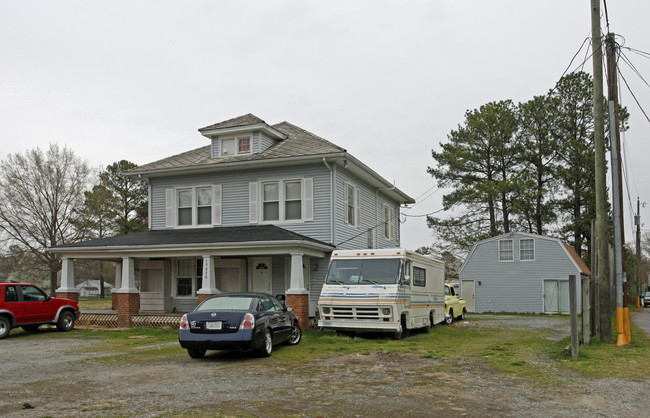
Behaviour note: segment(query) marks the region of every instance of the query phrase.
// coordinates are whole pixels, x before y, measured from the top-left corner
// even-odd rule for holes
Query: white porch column
[[[67,257],[62,257],[61,283],[61,287],[55,290],[58,293],[63,293],[78,292],[75,286],[74,281],[74,269],[73,260]]]
[[[122,263],[116,263],[115,270],[115,285],[112,291],[114,293],[121,288],[122,284]]]
[[[127,257],[123,257],[122,262],[122,273],[121,271],[122,280],[121,287],[115,293],[140,293],[136,287],[135,282],[135,268],[134,270],[135,261],[133,258]]]
[[[216,288],[216,284],[215,267],[214,257],[207,255],[203,255],[202,287],[197,292],[198,295],[209,295],[221,293],[219,289]]]
[[[290,283],[290,287],[287,291],[287,293],[296,294],[309,294],[305,287],[303,269],[303,253],[291,253],[291,266]]]

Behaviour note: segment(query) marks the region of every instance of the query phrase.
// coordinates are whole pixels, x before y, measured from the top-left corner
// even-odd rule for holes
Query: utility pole
[[[593,63],[594,126],[595,160],[596,223],[597,239],[597,265],[592,270],[597,271],[598,305],[599,318],[600,342],[607,343],[612,343],[611,325],[608,242],[608,223],[606,180],[606,167],[603,110],[603,73],[602,46],[600,26],[600,0],[591,0],[591,16]]]
[[[635,217],[636,235],[636,262],[637,266],[636,283],[636,299],[638,305],[639,303],[639,297],[641,293],[641,272],[642,268],[641,263],[641,233],[640,210],[640,200],[637,196],[637,212]]]
[[[607,58],[608,84],[609,124],[612,166],[612,199],[614,230],[614,255],[616,284],[617,338],[617,346],[630,344],[629,321],[629,314],[626,297],[624,278],[625,273],[624,262],[624,245],[622,184],[622,179],[618,107],[618,99],[616,54],[615,33],[608,33],[605,39]]]

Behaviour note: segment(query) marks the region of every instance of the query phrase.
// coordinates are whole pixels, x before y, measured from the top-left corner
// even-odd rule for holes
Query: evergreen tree
[[[428,217],[428,225],[437,229],[447,239],[452,239],[459,247],[465,247],[481,237],[497,235],[501,232],[509,232],[513,202],[512,198],[517,188],[516,168],[518,155],[522,149],[516,135],[517,127],[517,109],[510,100],[497,102],[491,102],[465,114],[465,124],[449,134],[447,143],[441,143],[442,152],[432,151],[432,155],[437,164],[435,168],[429,167],[427,172],[437,179],[439,187],[452,187],[453,191],[443,196],[443,204],[446,211],[456,206],[462,206],[464,210],[459,217],[446,220]],[[471,235],[457,236],[454,228],[467,228]]]
[[[147,230],[148,206],[148,186],[144,181],[134,177],[125,175],[127,171],[138,166],[133,163],[125,160],[121,160],[108,166],[105,171],[100,174],[100,178],[103,185],[112,193],[115,198],[115,204],[114,208],[116,228],[117,235],[120,235],[143,231]]]

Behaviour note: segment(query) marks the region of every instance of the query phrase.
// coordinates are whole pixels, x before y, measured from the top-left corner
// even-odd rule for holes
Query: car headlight
[[[331,310],[329,307],[323,307],[322,309],[324,314],[330,314]]]
[[[391,311],[391,309],[389,308],[383,308],[382,311],[383,315],[387,315],[386,316],[390,315]]]

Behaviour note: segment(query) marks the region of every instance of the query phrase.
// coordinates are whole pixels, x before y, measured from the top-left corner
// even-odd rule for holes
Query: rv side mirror
[[[411,281],[410,278],[411,280],[410,276],[406,275],[408,276],[405,276],[402,282],[405,285],[410,285]]]

